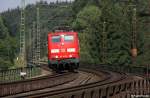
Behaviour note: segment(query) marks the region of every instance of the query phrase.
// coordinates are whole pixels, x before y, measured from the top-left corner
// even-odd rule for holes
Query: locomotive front
[[[48,36],[48,63],[49,67],[56,71],[60,71],[65,70],[74,71],[74,69],[78,69],[79,65],[79,44],[78,33],[76,32],[66,32],[60,31],[62,32],[49,33]]]

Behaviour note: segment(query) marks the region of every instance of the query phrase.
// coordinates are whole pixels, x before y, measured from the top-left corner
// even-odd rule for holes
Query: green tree
[[[15,47],[16,43],[15,41],[11,36],[10,38],[9,33],[7,27],[4,25],[3,20],[0,16],[0,35],[1,33],[0,42],[0,69],[6,69],[12,66],[14,62],[13,62],[15,55],[16,45]]]
[[[4,24],[2,19],[0,15],[0,39],[4,39],[8,34],[8,31]]]
[[[77,14],[77,18],[74,22],[73,25],[74,29],[78,30],[79,31],[80,31],[79,35],[80,37],[80,41],[81,57],[81,61],[86,62],[84,61],[88,61],[92,63],[97,62],[97,64],[100,60],[99,56],[100,46],[99,48],[100,44],[100,32],[98,32],[102,29],[98,27],[102,26],[101,25],[101,19],[100,21],[101,11],[98,7],[90,5],[88,6],[87,6]]]
[[[72,18],[72,13],[71,4],[63,2],[64,3],[58,2],[60,3],[52,3],[49,4],[46,2],[41,1],[43,2],[38,2],[36,5],[32,4],[26,6],[26,10],[25,13],[26,15],[25,20],[26,32],[26,41],[29,41],[28,39],[29,37],[29,32],[27,31],[31,31],[33,28],[32,26],[33,22],[36,22],[36,7],[38,6],[40,9],[40,24],[41,42],[41,51],[42,51],[41,55],[44,56],[48,56],[46,55],[47,51],[46,43],[47,39],[47,34],[52,31],[55,26],[59,26],[64,25],[70,26],[70,23],[71,25],[73,19]],[[18,6],[18,8],[6,11],[6,12],[1,13],[2,17],[3,17],[5,26],[7,26],[9,31],[10,35],[11,36],[15,37],[15,42],[13,43],[17,42],[18,47],[16,46],[19,51],[19,41],[20,21],[20,9]],[[32,45],[28,43],[30,42],[27,42],[27,49],[28,51],[31,46]],[[31,33],[34,35],[34,38],[36,34]],[[35,40],[35,38],[31,41]],[[17,50],[17,54],[19,53]],[[30,54],[32,53],[27,53]],[[35,29],[36,31],[36,28]]]

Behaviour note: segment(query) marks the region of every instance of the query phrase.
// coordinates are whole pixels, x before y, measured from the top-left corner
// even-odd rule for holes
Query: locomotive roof
[[[69,26],[55,26],[53,30],[54,31],[56,32],[58,30],[69,31],[73,31],[73,29]]]
[[[69,32],[49,32],[49,35],[55,35],[68,34],[77,34],[77,32],[72,31],[74,32],[71,31]]]

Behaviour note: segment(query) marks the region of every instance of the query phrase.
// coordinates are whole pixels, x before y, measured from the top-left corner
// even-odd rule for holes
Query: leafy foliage
[[[41,46],[41,53],[42,57],[45,56],[47,56],[47,45],[46,47],[47,39],[47,34],[50,32],[52,32],[54,27],[56,26],[67,25],[71,25],[72,19],[72,14],[71,3],[69,2],[62,2],[52,3],[48,4],[48,3],[44,1],[40,1],[42,2],[38,2],[35,6],[34,4],[28,5],[26,6],[25,13],[26,14],[25,18],[26,34],[26,38],[27,52],[28,50],[27,56],[31,54],[30,51],[32,44],[28,41],[36,41],[36,37],[35,39],[36,34],[34,34],[31,32],[33,32],[33,22],[36,23],[37,21],[37,15],[36,17],[37,11],[37,7],[39,7],[40,20],[40,24]],[[20,19],[20,9],[19,7],[17,8],[12,10],[8,10],[8,11],[2,13],[2,17],[4,18],[6,26],[7,26],[10,33],[10,35],[15,36],[15,37],[17,40],[16,46],[18,46],[17,51],[18,49],[17,54],[19,53],[19,43]],[[35,30],[37,29],[35,25]],[[29,38],[31,37],[31,40]],[[36,31],[34,32],[36,33]],[[29,34],[31,33],[33,34]],[[31,36],[29,35],[33,35]]]
[[[0,42],[0,69],[6,69],[12,66],[14,62],[13,61],[14,56],[15,58],[16,43],[14,38],[10,37],[7,27],[4,25],[3,20],[0,16],[0,35],[1,33]]]
[[[93,59],[94,64],[95,63],[102,63],[101,60],[103,50],[101,50],[103,42],[102,43],[103,36],[102,31],[103,33],[103,29],[102,25],[104,21],[106,21],[106,25],[107,39],[105,40],[107,43],[107,47],[106,51],[107,51],[106,57],[107,55],[106,61],[105,63],[114,65],[128,65],[132,64],[131,48],[132,38],[132,30],[133,25],[132,24],[133,8],[131,8],[123,2],[114,0],[97,0],[93,1],[91,0],[87,1],[81,0],[75,0],[73,7],[74,12],[78,14],[76,14],[76,19],[73,24],[73,27],[80,32],[81,48],[81,62],[83,58],[83,60],[89,62]],[[144,34],[145,30],[149,30],[150,29],[145,29],[145,25],[142,21],[146,20],[145,19],[138,16],[139,15],[141,11],[146,11],[147,9],[147,3],[145,3],[149,1],[145,0],[147,1],[142,1],[136,2],[137,12],[137,40],[136,44],[137,44],[138,53],[138,57],[136,57],[136,65],[141,65],[145,62],[141,59],[143,57],[144,45]],[[99,15],[95,14],[98,12],[102,13]],[[90,42],[89,46],[86,44]],[[90,61],[88,58],[85,57],[90,57]],[[92,10],[94,9],[99,9],[97,10]],[[148,58],[147,55],[146,58]]]
[[[99,54],[97,54],[100,50],[99,44],[100,46],[100,40],[99,41],[100,35],[99,29],[100,25],[100,20],[101,12],[98,7],[94,6],[86,6],[85,8],[78,13],[77,18],[73,24],[73,27],[77,30],[83,30],[80,32],[84,32],[78,35],[80,35],[81,52],[81,61],[83,58],[83,62],[85,58],[86,58],[90,59],[87,61],[92,61],[90,62],[94,63],[96,59],[99,63],[100,58],[99,60]],[[99,42],[99,43],[95,44],[95,42]]]
[[[59,3],[60,2],[48,4],[47,2],[40,2],[36,5],[28,5],[26,8],[26,40],[28,41],[29,36],[29,32],[33,32],[32,28],[33,22],[36,22],[36,7],[39,6],[40,8],[40,20],[41,42],[41,46],[42,56],[46,56],[46,47],[47,33],[52,31],[55,26],[62,25],[67,25],[72,26],[75,30],[79,32],[81,55],[81,62],[98,63],[102,63],[102,55],[104,51],[102,47],[104,39],[103,38],[104,30],[103,23],[106,22],[106,29],[105,31],[107,36],[105,40],[106,44],[106,64],[115,65],[127,66],[132,64],[131,48],[132,36],[132,32],[133,24],[132,26],[133,12],[133,8],[130,6],[128,6],[130,3],[121,2],[121,0],[75,0],[73,4],[65,2]],[[17,9],[7,11],[2,13],[3,20],[0,17],[0,40],[4,40],[0,42],[0,47],[1,55],[0,62],[7,66],[8,65],[13,64],[13,58],[16,52],[16,48],[19,43],[18,40],[16,44],[16,39],[19,40],[20,8],[15,8]],[[149,49],[149,41],[150,41],[147,37],[148,32],[150,32],[149,25],[144,25],[150,18],[145,17],[143,13],[147,13],[149,11],[148,4],[148,0],[135,0],[138,2],[135,2],[137,10],[137,41],[136,43],[138,51],[138,55],[136,58],[136,65],[142,65],[146,63],[150,63],[150,57],[148,56],[150,52]],[[33,45],[28,42],[27,45],[27,51]],[[35,39],[33,37],[32,41]]]

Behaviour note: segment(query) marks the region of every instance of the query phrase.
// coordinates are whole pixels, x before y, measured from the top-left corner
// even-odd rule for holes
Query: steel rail
[[[69,73],[57,74],[44,76],[31,79],[28,79],[14,82],[6,83],[1,83],[0,86],[0,97],[5,96],[12,95],[20,93],[29,92],[29,91],[38,90],[43,88],[52,87],[59,85],[61,85],[68,82],[72,81],[77,78],[77,74],[68,72]]]
[[[103,80],[102,78],[102,80],[91,83],[81,85],[69,88],[59,89],[60,90],[49,91],[47,90],[43,92],[39,91],[39,93],[37,90],[37,93],[35,93],[27,95],[25,95],[27,94],[23,95],[17,97],[23,97],[27,98],[25,97],[36,98],[46,97],[48,96],[50,98],[55,98],[57,95],[57,98],[62,98],[64,97],[60,97],[58,96],[62,95],[78,91],[87,90],[91,88],[100,87],[107,85],[109,85],[120,81],[126,78],[126,74],[122,73],[116,73],[118,74],[118,78],[113,79],[113,77],[117,77],[115,76],[113,76],[111,72],[107,71],[99,70],[95,71],[97,70],[85,69],[80,69],[86,71],[86,72],[90,72],[94,73],[98,75],[100,75],[100,72],[105,72],[103,73],[107,74]],[[114,75],[116,75],[115,73]]]

